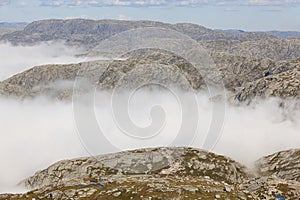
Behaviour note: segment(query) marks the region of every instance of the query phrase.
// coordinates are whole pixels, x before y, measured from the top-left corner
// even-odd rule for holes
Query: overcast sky
[[[39,19],[56,18],[78,18],[101,19],[117,19],[140,20],[155,20],[173,23],[182,22],[190,22],[200,24],[210,28],[219,29],[226,29],[261,30],[293,30],[300,31],[300,0],[185,0],[181,1],[177,0],[80,0],[0,0],[0,21],[13,22],[31,22]]]

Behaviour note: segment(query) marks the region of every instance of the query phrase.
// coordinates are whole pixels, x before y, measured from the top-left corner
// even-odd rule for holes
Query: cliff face
[[[25,198],[48,199],[80,199],[84,198],[91,199],[184,199],[224,199],[228,198],[233,199],[267,199],[281,196],[288,199],[296,199],[300,195],[299,191],[300,185],[299,180],[299,150],[294,150],[282,152],[263,158],[258,161],[259,165],[257,165],[259,173],[257,177],[240,164],[229,158],[200,150],[191,148],[154,148],[150,149],[142,149],[92,157],[61,161],[38,173],[20,183],[33,190],[25,194],[17,195],[0,195],[0,199],[10,198],[19,199]],[[274,163],[279,166],[274,169]],[[287,161],[291,164],[286,165]]]

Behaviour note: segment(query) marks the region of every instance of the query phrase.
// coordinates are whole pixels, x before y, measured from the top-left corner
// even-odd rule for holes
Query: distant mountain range
[[[77,45],[94,46],[100,41],[110,36],[130,29],[146,27],[159,27],[172,29],[183,33],[198,41],[203,40],[207,41],[210,40],[244,40],[273,37],[265,33],[246,32],[238,35],[216,30],[209,29],[199,25],[187,23],[172,24],[150,21],[129,21],[107,20],[92,20],[80,19],[60,20],[57,19],[53,20],[43,20],[30,23],[23,30],[1,36],[0,40],[4,40],[9,41],[15,44],[39,42],[53,40],[64,40],[70,44]]]
[[[73,90],[73,84],[63,88],[54,86],[60,81],[65,80],[73,83],[79,71],[85,71],[85,76],[89,77],[91,84],[97,84],[98,88],[111,89],[117,86],[122,76],[125,76],[127,81],[122,87],[135,87],[149,81],[149,77],[155,78],[164,81],[160,83],[186,88],[185,82],[180,80],[178,75],[184,74],[192,88],[197,90],[201,89],[205,89],[205,83],[203,79],[213,82],[215,78],[214,71],[204,68],[198,72],[188,63],[180,57],[164,52],[149,52],[138,57],[132,56],[125,60],[119,61],[92,61],[84,63],[60,65],[47,65],[34,67],[21,73],[15,75],[10,78],[0,82],[0,94],[7,96],[12,96],[25,98],[45,95],[62,100],[67,100],[71,99]],[[210,55],[219,71],[224,85],[228,92],[230,102],[250,102],[256,98],[266,98],[272,96],[285,98],[294,97],[299,98],[300,94],[300,60],[284,61],[276,61],[268,59],[243,57],[243,56],[229,54],[222,52],[215,52]],[[143,64],[152,64],[156,64],[152,69],[150,66],[146,69],[142,68]],[[139,70],[139,74],[134,76],[130,75],[130,70]],[[158,67],[159,64],[168,65],[169,68]],[[157,70],[161,71],[157,76]]]
[[[0,27],[3,28],[11,28],[18,29],[22,29],[28,25],[28,23],[22,22],[11,22],[13,23],[7,22],[0,22]]]
[[[135,21],[101,20],[72,19],[66,20],[52,19],[54,20],[43,20],[30,23],[20,22],[13,23],[5,22],[0,22],[0,28],[18,29],[19,31],[3,37],[2,40],[7,40],[16,43],[24,42],[26,43],[59,39],[63,40],[67,40],[71,43],[76,41],[87,44],[100,40],[110,35],[134,28],[147,27],[151,26],[169,28],[182,32],[197,40],[239,40],[260,39],[275,36],[273,37],[286,38],[300,38],[300,32],[294,31],[277,31],[255,32],[249,32],[242,30],[237,30],[233,29],[229,30],[209,29],[196,24],[186,23],[171,24],[151,21]],[[84,34],[85,38],[79,38],[79,34]],[[26,40],[22,37],[30,37]]]
[[[21,23],[23,22],[17,23],[12,23],[4,22],[0,22],[0,36],[3,35],[8,34],[13,32],[22,30],[27,24],[28,23]]]
[[[300,36],[300,32],[294,31],[267,31],[269,32],[265,32],[267,33],[274,36],[278,37],[287,38],[299,38]]]
[[[256,97],[267,97],[272,96],[285,97],[299,97],[300,91],[299,70],[300,66],[300,38],[291,38],[285,39],[271,36],[266,33],[245,32],[241,30],[235,31],[223,31],[208,29],[202,26],[184,23],[178,24],[171,24],[149,21],[88,20],[80,19],[70,20],[44,20],[31,23],[22,30],[9,33],[0,36],[0,40],[9,41],[15,44],[32,44],[44,41],[63,40],[69,45],[74,45],[87,48],[89,55],[100,56],[95,48],[102,40],[120,32],[140,27],[162,27],[178,31],[188,35],[196,40],[207,49],[220,72],[226,89],[232,93],[234,99],[238,101],[250,101]],[[60,80],[74,81],[78,71],[83,67],[80,63],[71,65],[51,65],[35,67],[31,69],[0,82],[0,94],[16,96],[34,96],[50,92],[47,84]],[[91,80],[107,88],[113,88],[118,80],[117,74],[124,73],[123,69],[129,71],[142,63],[147,64],[153,62],[179,67],[187,77],[194,89],[202,88],[204,83],[200,76],[189,68],[189,64],[185,62],[179,57],[175,57],[169,54],[148,52],[148,54],[142,55],[138,58],[130,58],[124,61],[114,61],[111,67],[106,68],[108,64],[104,61],[92,62],[87,65],[91,67]],[[71,88],[62,91],[51,88],[51,95],[63,99],[70,96]],[[165,72],[161,74],[165,81],[181,84],[176,78]],[[207,80],[215,80],[210,70],[202,70],[201,72]],[[130,77],[130,84],[134,85],[139,84],[137,80],[142,80],[137,77]],[[105,71],[105,80],[93,80]],[[148,80],[142,73],[143,81]],[[155,71],[146,72],[154,75]]]
[[[299,38],[300,36],[300,32],[298,31],[263,31],[261,32],[266,33],[273,36],[281,38]],[[234,34],[236,35],[245,33],[247,31],[242,30],[231,29],[227,30],[217,30],[219,31],[223,31],[229,33]]]
[[[57,40],[64,41],[69,45],[73,45],[87,48],[89,50],[95,47],[104,39],[130,29],[146,27],[158,27],[171,29],[183,33],[200,42],[203,46],[212,51],[225,52],[232,54],[240,55],[248,57],[264,58],[268,58],[276,60],[287,60],[298,59],[300,56],[300,37],[296,38],[281,38],[273,35],[279,35],[287,37],[293,35],[298,35],[294,32],[275,32],[271,35],[264,32],[247,32],[240,30],[232,30],[226,31],[209,29],[199,25],[187,23],[171,24],[152,21],[135,21],[101,20],[71,19],[69,20],[43,20],[30,23],[24,29],[15,31],[10,31],[0,34],[0,41],[8,41],[14,44],[32,44],[41,42]]]

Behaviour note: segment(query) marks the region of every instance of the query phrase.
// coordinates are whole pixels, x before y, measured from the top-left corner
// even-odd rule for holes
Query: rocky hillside
[[[0,36],[1,41],[7,40],[17,44],[31,44],[36,42],[54,40],[65,40],[67,44],[84,46],[89,48],[89,55],[96,53],[90,48],[97,46],[98,42],[117,33],[139,27],[162,27],[179,31],[199,41],[202,46],[208,49],[220,72],[220,76],[226,88],[230,93],[230,98],[239,101],[251,101],[255,98],[273,96],[284,97],[297,96],[299,92],[299,71],[293,68],[299,68],[300,48],[300,38],[282,39],[270,36],[264,33],[239,32],[212,30],[198,25],[185,23],[177,24],[171,24],[149,21],[140,21],[94,20],[74,19],[72,20],[43,20],[34,22],[28,25],[22,30]],[[191,66],[179,57],[152,53],[152,55],[143,55],[139,58],[130,58],[125,61],[113,61],[108,68],[104,69],[102,62],[67,65],[50,65],[37,67],[14,76],[0,83],[0,94],[19,96],[35,96],[44,94],[60,98],[70,97],[71,93],[71,82],[75,79],[77,71],[82,71],[84,66],[97,71],[96,73],[90,73],[92,80],[99,78],[98,83],[105,88],[114,88],[121,77],[128,74],[125,85],[134,85],[151,80],[157,71],[161,71],[160,76],[155,78],[160,80],[164,83],[172,83],[186,89],[190,85],[195,89],[204,88],[204,80],[212,82],[216,81],[215,70],[208,68],[201,68],[200,73],[195,71]],[[65,80],[69,81],[68,87],[58,87],[51,83]],[[155,66],[143,69],[135,67],[144,64],[148,65],[154,61]],[[181,80],[182,74],[189,81],[188,85]],[[141,74],[131,74],[132,69]],[[169,64],[169,68],[160,66]],[[102,77],[98,77],[105,71]]]
[[[69,20],[44,20],[33,22],[26,26],[24,30],[5,35],[0,38],[3,41],[9,41],[15,44],[31,44],[37,42],[55,40],[65,40],[68,44],[92,47],[96,45],[100,40],[121,32],[124,31],[136,28],[149,27],[154,27],[169,28],[183,33],[188,35],[195,40],[244,40],[274,37],[265,33],[253,33],[247,32],[238,35],[210,29],[204,27],[199,25],[186,23],[172,24],[150,21],[135,21],[101,20],[71,19]]]
[[[212,82],[216,82],[216,74],[220,75],[226,89],[228,90],[230,99],[237,102],[242,101],[251,102],[254,98],[279,97],[285,98],[290,97],[299,97],[300,85],[300,60],[286,61],[276,61],[269,59],[259,59],[223,53],[212,53],[211,57],[215,64],[218,70],[210,68],[201,67],[200,69],[196,69],[184,59],[171,53],[163,51],[147,50],[141,54],[137,54],[136,52],[126,55],[127,59],[123,60],[105,61],[95,61],[76,64],[58,65],[47,65],[34,67],[12,77],[0,82],[0,94],[5,96],[32,97],[43,95],[61,99],[68,98],[72,95],[73,85],[75,79],[84,75],[89,82],[103,89],[111,89],[117,87],[133,87],[156,80],[158,82],[172,86],[176,86],[183,89],[190,88],[197,90],[206,89],[204,80]]]
[[[291,97],[295,97],[299,99],[300,95],[300,68],[297,67],[278,74],[271,75],[264,77],[252,82],[247,83],[241,87],[236,88],[236,93],[235,98],[239,101],[250,101],[256,98],[279,97],[286,98]]]
[[[282,198],[291,199],[297,199],[300,194],[300,181],[295,177],[287,176],[292,169],[292,166],[287,167],[285,164],[287,156],[293,164],[293,174],[299,174],[299,150],[295,150],[282,152],[266,157],[259,161],[258,169],[260,173],[258,177],[253,174],[242,165],[229,158],[200,150],[191,148],[154,148],[150,149],[143,149],[85,158],[61,161],[56,163],[48,168],[38,172],[31,177],[20,183],[33,190],[25,194],[12,195],[8,194],[0,195],[0,199],[109,199],[229,199],[278,199]],[[274,170],[272,167],[276,161],[279,167]],[[272,172],[272,176],[264,170],[269,168]],[[286,176],[282,175],[284,172]]]
[[[287,180],[294,180],[300,182],[300,152],[299,148],[294,150],[284,151],[276,153],[272,155],[264,157],[257,161],[257,168],[259,169],[259,173],[265,175],[273,175],[281,178]]]
[[[231,89],[242,86],[250,82],[253,82],[260,79],[265,78],[272,75],[277,75],[290,70],[300,67],[300,60],[285,61],[287,60],[282,61],[278,61],[266,58],[257,58],[238,55],[232,54],[215,52],[211,54],[211,56],[218,69],[220,72],[224,84],[227,89]]]
[[[205,47],[214,52],[216,51],[239,55],[247,57],[268,58],[278,60],[296,59],[300,57],[300,38],[291,38],[287,39],[283,38],[279,38],[263,32],[241,32],[237,33],[230,31],[212,30],[199,25],[187,23],[171,24],[152,21],[129,21],[107,20],[91,20],[81,19],[57,20],[46,20],[36,21],[29,24],[22,30],[0,35],[0,41],[8,41],[14,44],[24,44],[31,45],[38,42],[58,40],[64,41],[70,45],[75,45],[88,48],[89,50],[97,45],[102,40],[118,33],[132,29],[147,27],[157,27],[175,30],[187,35],[201,43]]]
[[[272,35],[276,37],[283,38],[299,38],[300,36],[300,32],[298,31],[267,31],[262,33],[268,33],[266,34]],[[228,30],[219,30],[222,31],[229,33],[238,35],[240,34],[244,34],[245,32],[244,30],[230,29]]]
[[[85,72],[85,77],[90,79],[91,83],[96,83],[98,78],[100,73],[101,75],[107,66],[107,61],[91,61],[93,62],[75,64],[57,65],[45,65],[34,67],[21,73],[15,75],[1,82],[0,83],[0,95],[20,98],[37,97],[35,96],[45,95],[49,97],[57,98],[62,95],[69,90],[73,90],[73,84],[79,72]]]
[[[274,36],[284,38],[299,38],[300,36],[300,32],[298,31],[268,31],[267,33]]]
[[[8,34],[12,33],[16,31],[20,31],[28,24],[26,23],[14,23],[0,22],[0,39],[2,35]]]
[[[218,87],[221,79],[229,97],[228,101],[232,103],[250,103],[257,99],[275,97],[296,101],[297,110],[300,106],[300,38],[278,38],[265,33],[255,33],[214,30],[190,23],[171,24],[149,21],[85,20],[80,18],[71,20],[44,20],[31,23],[22,30],[5,32],[0,30],[0,42],[8,41],[14,44],[34,44],[40,42],[54,40],[63,40],[69,45],[77,45],[88,48],[90,55],[98,55],[94,48],[102,40],[120,32],[140,27],[160,27],[175,30],[188,35],[207,49],[211,58],[215,65],[194,66],[182,57],[166,51],[154,49],[140,49],[123,55],[122,59],[92,61],[73,64],[51,64],[34,67],[0,82],[0,97],[33,98],[41,95],[60,100],[69,100],[73,94],[74,83],[82,81],[86,86],[95,86],[99,89],[109,90],[115,88],[133,88],[153,81],[185,90],[191,88],[197,91],[207,90],[206,83],[209,82]],[[255,169],[249,169],[228,157],[192,148],[170,147],[141,149],[91,157],[60,161],[24,180],[20,183],[31,191],[24,194],[1,194],[0,199],[32,199],[134,199],[227,199],[256,200],[269,199],[277,200],[288,199],[295,200],[300,198],[300,149],[279,152],[259,159],[256,163]],[[87,87],[77,88],[83,96],[88,92]]]
[[[47,186],[72,185],[77,183],[85,179],[96,179],[100,176],[113,175],[137,175],[141,174],[148,175],[160,174],[167,175],[171,173],[181,176],[209,176],[218,181],[223,181],[229,183],[237,183],[249,176],[248,175],[244,167],[228,158],[195,149],[175,148],[157,148],[153,149],[145,149],[93,157],[59,162],[47,169],[37,173],[33,176],[23,182],[27,187],[35,189]]]
[[[17,31],[17,29],[11,28],[4,28],[0,27],[0,37],[3,35],[11,33],[15,31]]]
[[[210,41],[201,41],[201,45],[213,52],[224,52],[228,54],[240,55],[240,56],[256,58],[267,58],[275,60],[294,60],[300,58],[300,38],[287,39],[271,38],[266,38],[262,39],[241,41],[226,40]]]

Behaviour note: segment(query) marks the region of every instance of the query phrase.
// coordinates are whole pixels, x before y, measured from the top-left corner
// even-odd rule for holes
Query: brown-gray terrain
[[[6,28],[0,27],[0,36],[11,33],[17,31],[17,29],[11,28]]]
[[[111,89],[121,84],[119,82],[121,78],[127,77],[127,83],[123,83],[124,87],[133,87],[154,79],[172,85],[177,85],[183,88],[188,87],[185,82],[179,78],[183,75],[193,89],[198,90],[205,89],[205,83],[204,79],[213,82],[215,69],[200,68],[200,70],[195,69],[186,60],[168,52],[151,51],[139,57],[135,56],[130,57],[125,60],[105,61],[94,61],[76,64],[58,65],[50,65],[38,66],[13,76],[1,82],[0,83],[0,94],[7,96],[24,97],[33,97],[41,95],[45,95],[61,99],[73,96],[72,95],[73,84],[78,75],[83,74],[89,79],[91,84],[96,84],[105,89]],[[211,57],[216,65],[217,72],[221,78],[224,85],[228,92],[229,101],[242,102],[250,102],[256,98],[278,97],[283,98],[291,97],[297,99],[299,98],[300,84],[299,60],[290,60],[279,61],[263,58],[254,58],[224,53],[212,53]],[[59,83],[65,81],[69,82],[63,87],[58,87]],[[134,68],[135,74],[129,74]],[[148,65],[147,69],[142,66]],[[161,72],[157,76],[157,71]],[[149,67],[152,63],[153,67]]]
[[[42,94],[50,94],[55,97],[61,97],[70,96],[71,88],[61,88],[53,93],[53,82],[66,80],[73,82],[78,71],[87,70],[96,82],[106,88],[113,88],[120,77],[129,74],[134,69],[142,74],[139,78],[130,76],[131,84],[136,85],[142,80],[148,80],[156,74],[155,70],[163,70],[160,77],[155,77],[162,79],[166,82],[177,83],[176,74],[184,74],[192,88],[197,89],[205,88],[203,80],[215,81],[214,73],[218,73],[229,93],[230,100],[251,102],[253,98],[274,96],[283,98],[299,96],[299,74],[300,38],[280,38],[261,32],[241,32],[237,34],[229,32],[209,29],[195,24],[171,24],[149,21],[141,21],[91,20],[75,19],[73,20],[42,20],[31,23],[22,30],[0,36],[1,41],[8,41],[14,44],[32,44],[40,42],[57,40],[64,41],[69,45],[74,45],[87,48],[89,55],[93,55],[94,47],[104,39],[121,32],[136,28],[149,27],[160,27],[178,31],[185,34],[198,41],[210,54],[213,61],[217,65],[218,72],[214,72],[216,68],[212,69],[206,68],[201,68],[200,72],[195,72],[189,64],[178,57],[171,56],[167,53],[150,53],[139,58],[129,58],[124,61],[113,61],[107,69],[107,61],[102,61],[69,65],[39,66],[16,75],[0,83],[0,93],[5,95],[24,96],[36,96]],[[160,64],[160,69],[136,70],[140,65],[150,64],[154,61],[155,65]],[[162,64],[170,66],[162,69]],[[97,82],[98,77],[102,80]],[[180,86],[182,81],[178,82]]]
[[[122,59],[92,61],[70,64],[48,64],[31,68],[0,82],[0,97],[24,99],[44,96],[66,102],[72,98],[74,82],[83,80],[99,89],[130,88],[155,80],[163,84],[178,87],[184,90],[188,88],[197,91],[206,91],[207,81],[220,88],[224,87],[228,97],[227,101],[233,104],[252,104],[255,100],[273,97],[295,101],[299,110],[300,82],[300,38],[291,38],[275,37],[281,33],[271,34],[260,32],[234,32],[209,29],[198,25],[186,23],[172,24],[148,21],[87,20],[79,19],[71,20],[43,20],[31,23],[22,30],[0,29],[0,42],[10,42],[15,45],[31,45],[54,40],[63,41],[72,48],[77,45],[86,49],[85,54],[79,56],[100,56],[94,51],[99,42],[113,35],[136,28],[157,27],[174,30],[189,36],[206,49],[215,66],[211,68],[205,66],[196,68],[182,57],[170,52],[154,49],[141,49],[123,55]],[[227,157],[193,148],[173,147],[160,147],[162,148],[143,149],[69,160],[60,161],[24,180],[20,184],[31,190],[24,194],[1,194],[0,199],[143,199],[281,199],[296,200],[300,198],[300,149],[283,151],[262,158],[257,161],[254,169],[250,169]],[[85,95],[85,88],[75,88],[82,89],[81,95]]]
[[[28,24],[24,23],[12,23],[0,22],[0,38],[3,35],[12,33],[16,31],[20,31]]]
[[[91,47],[96,46],[99,41],[118,33],[135,28],[152,27],[156,27],[167,28],[181,32],[196,40],[236,40],[253,39],[271,37],[275,37],[264,33],[255,33],[247,32],[237,35],[232,34],[221,31],[217,31],[194,24],[185,23],[175,24],[169,24],[160,22],[148,21],[129,21],[107,20],[98,20],[73,19],[69,20],[44,20],[33,22],[26,26],[23,30],[2,36],[0,39],[5,41],[9,41],[15,44],[22,44],[45,41],[56,40],[66,40],[68,44],[86,45]]]
[[[146,199],[246,199],[278,199],[279,197],[287,199],[297,199],[300,197],[299,166],[299,150],[295,150],[280,152],[263,158],[258,161],[256,169],[251,170],[229,158],[193,148],[181,148],[157,148],[136,150],[92,157],[81,158],[61,161],[54,164],[48,168],[38,172],[36,174],[20,183],[33,191],[23,194],[12,195],[8,194],[0,195],[0,199]]]

